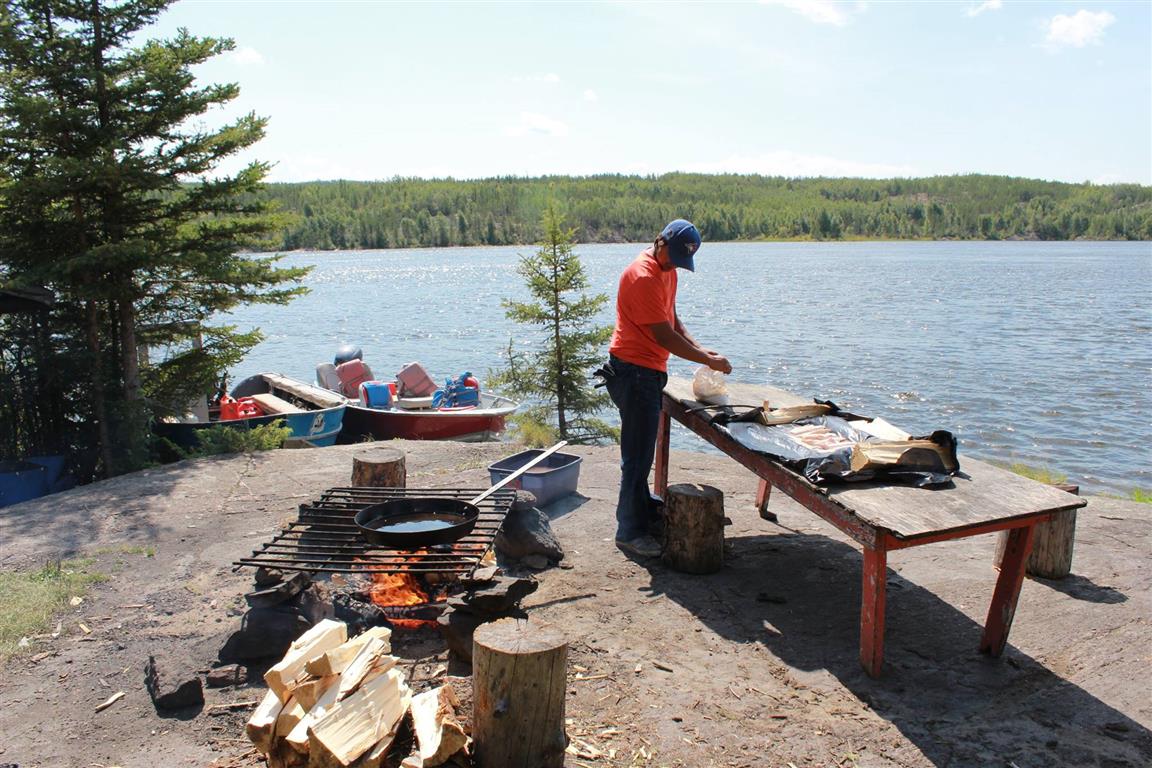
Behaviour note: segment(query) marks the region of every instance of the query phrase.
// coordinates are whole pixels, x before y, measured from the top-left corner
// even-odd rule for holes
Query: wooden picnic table
[[[952,487],[930,490],[903,485],[872,483],[848,483],[819,487],[767,454],[749,450],[710,420],[716,411],[695,411],[690,379],[670,378],[664,392],[655,463],[655,492],[662,497],[668,485],[669,433],[673,418],[758,476],[757,506],[764,512],[773,485],[839,529],[863,547],[860,661],[869,676],[878,677],[883,664],[887,555],[888,551],[1004,530],[1009,532],[979,650],[996,657],[1002,653],[1014,616],[1036,525],[1049,519],[1054,513],[1086,506],[1086,501],[1066,492],[968,457],[961,457],[960,472]],[[757,407],[767,400],[773,408],[811,403],[812,401],[772,387],[728,383],[730,403]]]

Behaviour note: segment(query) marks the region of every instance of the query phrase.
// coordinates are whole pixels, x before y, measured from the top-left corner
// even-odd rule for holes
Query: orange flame
[[[406,573],[375,573],[372,575],[373,583],[370,592],[370,597],[373,603],[382,607],[406,606],[421,604],[429,602],[429,596],[421,589],[413,575]]]

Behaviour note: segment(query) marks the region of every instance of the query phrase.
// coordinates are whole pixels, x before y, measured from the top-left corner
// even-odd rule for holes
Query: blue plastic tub
[[[0,508],[5,506],[47,495],[48,489],[47,468],[39,464],[22,461],[1,461],[0,466]]]
[[[581,457],[557,452],[552,454],[504,488],[512,487],[533,493],[536,497],[538,506],[542,506],[575,492],[578,484]],[[543,450],[533,449],[518,453],[494,463],[488,467],[492,484],[497,483],[541,454]]]

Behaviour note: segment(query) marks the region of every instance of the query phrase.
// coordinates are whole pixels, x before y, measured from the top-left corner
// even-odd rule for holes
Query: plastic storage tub
[[[552,454],[533,467],[508,486],[534,493],[539,507],[577,491],[581,457],[558,452]],[[488,467],[492,484],[497,483],[542,453],[543,450],[533,449],[518,453],[494,463]]]

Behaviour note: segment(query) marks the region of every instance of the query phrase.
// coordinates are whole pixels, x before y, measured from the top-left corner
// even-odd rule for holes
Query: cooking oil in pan
[[[464,522],[464,518],[458,516],[429,513],[429,514],[412,515],[397,519],[388,521],[374,527],[376,531],[383,533],[428,533],[453,527]]]

